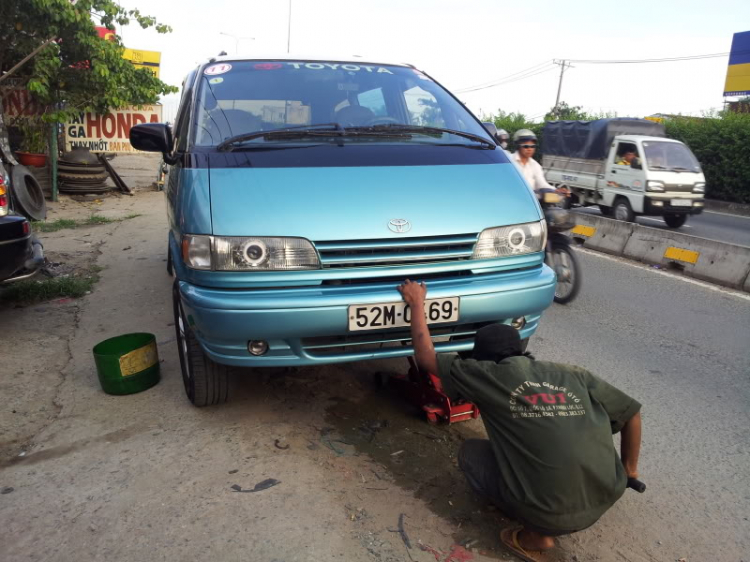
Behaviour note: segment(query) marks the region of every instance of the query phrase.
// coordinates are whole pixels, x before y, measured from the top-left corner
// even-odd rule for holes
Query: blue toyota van
[[[168,257],[176,278],[173,299],[181,365],[188,397],[197,407],[226,401],[228,366],[255,367],[308,365],[411,356],[409,329],[410,311],[395,288],[407,278],[428,283],[427,313],[437,352],[470,351],[476,330],[492,321],[512,324],[529,339],[554,296],[555,275],[544,263],[546,227],[541,210],[517,170],[480,122],[453,96],[428,75],[409,65],[353,59],[337,60],[288,58],[252,59],[222,56],[200,65],[186,77],[175,125],[145,124],[132,128],[131,143],[140,150],[162,152],[169,168],[166,186],[169,228]]]

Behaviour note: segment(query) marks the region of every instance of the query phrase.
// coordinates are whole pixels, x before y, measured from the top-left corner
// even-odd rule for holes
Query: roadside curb
[[[742,216],[750,216],[750,204],[736,203],[705,199],[705,210],[737,215]]]
[[[571,230],[571,236],[582,243],[584,247],[637,261],[661,266],[665,268],[682,271],[685,275],[725,286],[750,292],[750,248],[732,244],[705,239],[672,231],[667,231],[589,214],[575,214],[576,227]]]

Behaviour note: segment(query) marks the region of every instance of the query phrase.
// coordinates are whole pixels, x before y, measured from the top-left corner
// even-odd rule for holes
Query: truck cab
[[[705,179],[699,164],[689,149],[682,143],[673,139],[645,136],[622,135],[614,138],[608,158],[604,178],[597,182],[597,190],[602,196],[600,205],[611,211],[618,220],[632,221],[636,215],[662,216],[670,228],[682,226],[689,215],[702,213],[704,202]],[[627,155],[635,153],[632,161],[627,161]]]
[[[704,207],[705,179],[699,163],[688,147],[680,141],[667,138],[663,125],[640,119],[603,119],[589,122],[565,121],[546,123],[544,131],[543,166],[547,180],[554,185],[567,187],[573,195],[573,202],[583,206],[598,205],[604,215],[611,215],[620,220],[633,221],[637,215],[661,216],[669,227],[678,228],[685,224],[688,216],[701,213]]]

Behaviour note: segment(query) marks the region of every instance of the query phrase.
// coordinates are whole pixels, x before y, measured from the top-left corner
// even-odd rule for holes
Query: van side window
[[[442,114],[442,110],[436,98],[431,94],[418,86],[414,86],[403,93],[410,120],[413,125],[441,127],[445,127],[445,121]]]

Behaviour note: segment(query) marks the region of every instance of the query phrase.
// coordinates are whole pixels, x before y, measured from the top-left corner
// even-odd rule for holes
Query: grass
[[[94,226],[112,223],[135,218],[142,215],[134,212],[120,219],[114,219],[99,215],[93,214],[87,218],[82,220],[70,219],[59,219],[52,221],[36,221],[32,223],[34,231],[46,233],[55,232],[64,229],[72,229],[87,226]]]
[[[99,279],[97,272],[92,270],[88,276],[75,276],[36,280],[29,279],[10,284],[0,293],[0,297],[3,301],[24,304],[30,304],[60,298],[79,298],[90,292],[95,284]]]

